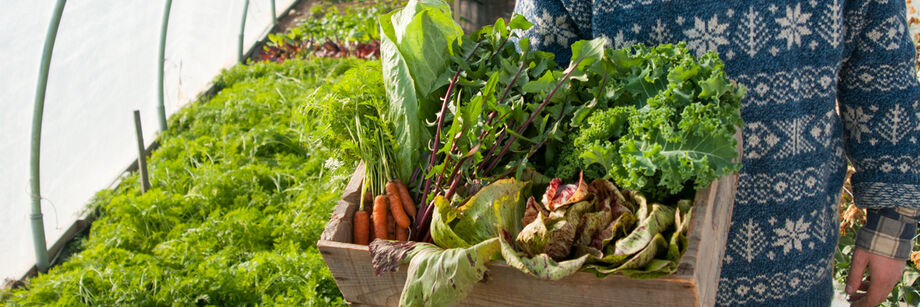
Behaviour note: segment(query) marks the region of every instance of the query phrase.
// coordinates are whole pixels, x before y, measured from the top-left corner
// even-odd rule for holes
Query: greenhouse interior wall
[[[53,245],[69,227],[84,216],[85,207],[94,193],[116,184],[125,170],[137,157],[132,110],[141,110],[145,143],[149,147],[159,132],[157,113],[157,52],[164,1],[104,1],[71,1],[66,6],[55,46],[47,92],[41,156],[42,206],[47,245]],[[5,1],[0,17],[5,26],[0,31],[0,38],[5,42],[0,52],[8,60],[0,64],[0,101],[3,107],[0,117],[0,208],[0,264],[0,279],[19,279],[35,263],[30,230],[29,151],[31,114],[43,43],[55,0]],[[244,0],[222,1],[173,1],[167,39],[165,73],[166,112],[169,116],[196,99],[199,94],[210,88],[210,82],[221,70],[237,63],[237,43]],[[456,0],[453,7],[459,21],[468,31],[493,20],[499,11],[513,7],[514,0],[479,1],[473,0]],[[272,25],[270,0],[251,0],[247,14],[244,50],[248,50],[258,42]],[[277,14],[281,14],[297,0],[276,0]],[[841,296],[834,306],[846,306]],[[913,6],[920,10],[920,1],[914,1]],[[911,33],[920,32],[917,26],[912,26]]]
[[[108,1],[68,1],[65,7],[52,57],[45,101],[41,149],[41,175],[42,207],[47,246],[53,245],[69,227],[83,215],[85,206],[96,192],[115,183],[122,173],[138,156],[132,111],[140,109],[146,146],[150,145],[159,131],[157,112],[157,61],[160,30],[165,1]],[[55,0],[4,1],[0,16],[4,25],[0,30],[0,56],[6,59],[0,66],[0,149],[0,226],[0,279],[20,279],[35,263],[30,225],[29,150],[33,106],[43,45]],[[244,51],[256,44],[272,27],[271,0],[198,0],[172,2],[165,52],[165,109],[168,116],[195,99],[221,70],[236,64],[238,56],[238,38],[244,2],[249,2],[245,25]],[[275,0],[276,12],[279,16],[296,1],[292,0]]]

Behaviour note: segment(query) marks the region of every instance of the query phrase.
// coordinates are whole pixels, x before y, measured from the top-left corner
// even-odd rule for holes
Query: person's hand
[[[848,274],[845,291],[850,297],[851,306],[877,306],[886,299],[897,283],[901,279],[905,266],[905,262],[900,260],[871,253],[861,248],[856,248],[853,254],[850,270]],[[868,267],[869,274],[864,281],[861,277]]]

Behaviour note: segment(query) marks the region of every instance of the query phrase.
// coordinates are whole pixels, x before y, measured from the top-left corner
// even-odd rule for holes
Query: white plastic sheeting
[[[97,0],[93,1],[67,1],[52,58],[44,111],[41,154],[41,186],[46,239],[49,248],[79,216],[94,193],[109,186],[137,156],[132,111],[138,108],[141,112],[145,139],[149,145],[158,132],[157,105],[157,54],[164,1],[134,0],[130,1]],[[0,0],[0,135],[0,279],[21,277],[35,262],[31,237],[29,183],[29,150],[33,103],[43,43],[54,4],[53,0],[28,1],[16,0]],[[175,0],[172,4],[166,50],[165,79],[165,105],[168,116],[195,99],[221,70],[235,64],[244,0]],[[246,23],[244,50],[248,50],[271,26],[271,0],[251,0]],[[279,15],[292,4],[293,0],[275,0]]]

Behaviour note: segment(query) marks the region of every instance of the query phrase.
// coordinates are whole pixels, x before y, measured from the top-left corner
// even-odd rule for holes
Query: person
[[[515,9],[535,25],[523,33],[537,49],[557,53],[557,60],[567,61],[572,53],[567,47],[576,40],[606,37],[616,49],[639,43],[649,46],[686,41],[686,47],[697,54],[715,50],[723,60],[728,77],[747,87],[747,95],[742,104],[744,152],[736,199],[717,294],[717,305],[829,306],[833,296],[833,258],[838,240],[838,203],[848,161],[857,169],[851,180],[856,204],[867,209],[867,224],[859,231],[845,292],[856,306],[870,306],[883,302],[902,275],[917,226],[920,201],[920,92],[913,64],[915,51],[907,30],[904,0],[782,0],[778,1],[742,0],[724,1],[702,0],[518,0]]]

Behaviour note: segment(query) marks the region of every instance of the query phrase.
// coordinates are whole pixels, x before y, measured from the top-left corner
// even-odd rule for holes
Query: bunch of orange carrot
[[[374,239],[407,241],[409,237],[409,230],[416,217],[416,209],[407,187],[399,178],[386,182],[385,189],[385,194],[377,195],[373,200],[373,207],[370,215],[365,209],[363,204],[355,211],[353,225],[353,236],[355,244],[367,245]],[[370,228],[373,220],[373,233]]]
[[[393,239],[407,241],[416,215],[416,207],[409,194],[408,188],[399,178],[391,167],[395,158],[391,150],[393,147],[386,123],[375,119],[380,118],[380,110],[376,109],[364,116],[355,116],[355,128],[348,128],[348,132],[354,142],[356,152],[362,159],[364,166],[364,173],[361,190],[360,203],[354,215],[353,226],[353,243],[366,245],[375,239],[381,239],[388,240]],[[371,208],[366,208],[365,204],[373,204]],[[374,104],[375,109],[381,105]]]

